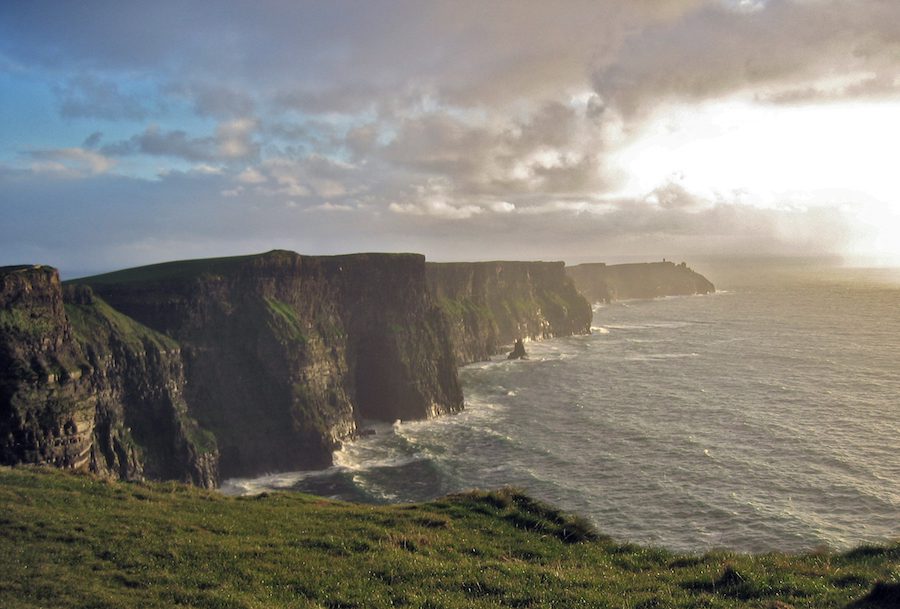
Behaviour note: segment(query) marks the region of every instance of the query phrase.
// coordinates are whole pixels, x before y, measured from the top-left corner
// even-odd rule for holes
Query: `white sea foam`
[[[224,480],[219,488],[222,493],[228,495],[255,495],[266,491],[288,489],[296,485],[296,483],[308,477],[327,476],[333,473],[334,467],[323,470],[310,470],[290,472],[274,473],[252,478],[233,478]]]

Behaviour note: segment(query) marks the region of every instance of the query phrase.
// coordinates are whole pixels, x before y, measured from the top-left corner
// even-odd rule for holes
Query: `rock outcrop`
[[[590,263],[567,267],[566,272],[573,280],[577,289],[591,302],[610,302],[616,300],[654,298],[664,296],[703,294],[715,292],[715,286],[703,276],[687,267],[684,262],[677,265],[671,262],[665,262],[610,265],[602,263]]]
[[[208,487],[217,484],[217,452],[214,438],[202,432],[188,414],[182,394],[184,376],[178,344],[116,312],[87,288],[62,288],[56,270],[47,266],[0,267],[0,462],[48,464],[127,479],[147,477],[185,481]]]
[[[220,470],[224,477],[328,466],[340,441],[356,436],[360,420],[419,419],[460,410],[463,404],[445,319],[426,291],[424,256],[409,254],[365,254],[329,257],[308,257],[285,251],[273,251],[262,255],[168,263],[111,273],[82,280],[119,311],[178,341],[184,356],[187,385],[184,391],[191,415],[216,438],[221,454]]]
[[[429,290],[449,321],[449,330],[457,363],[462,364],[489,359],[519,338],[538,339],[589,333],[592,313],[589,303],[577,292],[573,283],[567,276],[562,262],[476,262],[472,263],[427,263],[426,268]]]
[[[527,359],[527,353],[524,346],[524,342],[520,339],[516,339],[513,350],[507,355],[507,360]]]

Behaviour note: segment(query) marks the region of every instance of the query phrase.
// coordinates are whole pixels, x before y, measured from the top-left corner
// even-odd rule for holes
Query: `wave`
[[[242,495],[254,495],[273,490],[280,490],[293,488],[300,480],[311,477],[326,477],[338,472],[340,468],[332,467],[322,470],[306,470],[266,474],[250,478],[233,478],[224,480],[218,489],[225,495],[235,496]]]
[[[690,353],[670,353],[652,354],[636,355],[625,357],[626,361],[649,362],[660,360],[690,358],[699,357],[699,353],[692,352]]]

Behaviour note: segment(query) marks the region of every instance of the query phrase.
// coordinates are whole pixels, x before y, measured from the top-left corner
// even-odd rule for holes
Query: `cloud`
[[[244,184],[258,184],[266,182],[267,178],[255,168],[251,167],[248,167],[235,177],[237,181]]]
[[[143,133],[133,136],[127,140],[105,145],[102,150],[106,154],[113,156],[123,156],[139,154],[144,154],[152,156],[165,156],[181,158],[190,161],[205,161],[216,158],[213,138],[192,138],[184,130],[164,131],[157,125],[151,125]]]
[[[299,158],[273,157],[232,172],[229,179],[232,183],[221,191],[222,196],[235,197],[242,195],[282,199],[288,197],[305,205],[326,202],[337,205],[354,197],[372,197],[367,192],[371,187],[372,177],[361,172],[352,164],[317,154],[312,154]]]
[[[446,112],[435,112],[408,119],[398,125],[395,137],[380,150],[370,151],[371,155],[423,178],[440,176],[452,182],[452,188],[458,196],[489,196],[541,192],[548,195],[603,188],[605,181],[598,155],[604,147],[602,129],[587,110],[555,102],[551,102],[512,120],[502,116],[462,118]]]
[[[276,191],[273,183],[235,186],[236,173],[170,172],[150,181],[87,171],[77,180],[48,180],[45,173],[0,169],[5,196],[0,201],[0,214],[18,219],[15,223],[0,223],[3,258],[8,262],[40,262],[61,265],[69,269],[104,270],[174,258],[221,255],[283,247],[306,253],[337,253],[369,250],[420,251],[432,259],[490,258],[595,260],[624,255],[686,259],[701,255],[757,254],[808,255],[835,251],[855,236],[854,223],[841,206],[761,208],[742,202],[707,200],[685,191],[675,196],[691,203],[672,204],[649,197],[613,200],[560,197],[552,200],[530,195],[512,199],[456,199],[447,197],[446,185],[440,182],[410,187],[377,188],[332,198],[309,192],[295,198]],[[274,190],[268,195],[257,189],[267,185]],[[221,193],[233,188],[232,197]]]
[[[92,149],[97,148],[103,136],[102,132],[96,131],[85,138],[82,144],[82,148]]]
[[[695,0],[659,1],[571,0],[564,11],[552,3],[538,1],[485,3],[476,1],[419,3],[374,0],[363,5],[344,3],[273,3],[263,9],[235,4],[226,11],[209,11],[206,6],[164,1],[148,6],[95,4],[72,7],[42,2],[4,3],[0,25],[5,51],[13,60],[53,68],[158,74],[166,90],[190,98],[199,111],[221,117],[247,114],[248,98],[258,96],[311,113],[356,112],[372,107],[410,106],[413,101],[431,95],[458,105],[496,104],[527,97],[555,97],[560,91],[587,84],[590,63],[610,57],[624,38],[645,25],[673,20],[702,2]]]
[[[0,32],[6,40],[0,50],[12,62],[99,73],[154,73],[165,93],[190,102],[198,113],[226,119],[255,114],[262,108],[298,109],[308,114],[380,112],[395,114],[428,99],[459,107],[503,106],[523,100],[540,103],[595,86],[607,102],[620,105],[625,114],[654,101],[654,94],[698,96],[787,79],[818,78],[830,70],[862,70],[887,75],[895,68],[900,6],[890,0],[633,0],[571,0],[564,10],[552,2],[527,1],[410,3],[372,0],[349,11],[346,3],[274,3],[259,11],[239,4],[218,12],[171,1],[147,6],[94,4],[70,6],[37,2],[3,4]],[[91,77],[71,84],[71,113],[104,112],[111,116],[141,116],[152,110],[108,80]]]
[[[324,203],[307,208],[310,211],[342,212],[347,212],[352,211],[355,209],[352,205],[336,204],[329,202]]]
[[[486,210],[476,205],[456,205],[449,203],[445,200],[437,199],[430,199],[414,203],[400,203],[394,202],[389,204],[389,211],[399,214],[406,214],[422,216],[427,216],[444,219],[467,219],[477,215],[481,214]]]
[[[142,120],[159,111],[149,104],[146,97],[131,93],[123,93],[116,82],[99,78],[92,75],[80,75],[69,79],[62,85],[57,85],[54,89],[60,113],[64,118],[91,118],[115,121],[120,120]]]
[[[62,177],[80,177],[105,173],[115,165],[115,160],[93,151],[82,148],[66,148],[60,149],[29,151],[27,155],[34,161],[30,164],[30,169],[36,173],[56,175]]]
[[[172,83],[165,87],[165,93],[174,97],[186,100],[191,104],[195,112],[201,116],[209,116],[222,119],[231,119],[244,117],[255,114],[256,105],[253,96],[241,91],[236,87],[215,83],[196,81],[192,82],[184,82]]]
[[[255,119],[239,118],[220,123],[216,130],[215,140],[218,157],[225,159],[240,159],[258,156],[259,152],[259,146],[254,140],[254,134],[259,124]]]
[[[837,101],[849,99],[881,99],[896,96],[900,90],[900,70],[896,73],[890,73],[886,72],[877,74],[867,73],[859,74],[850,79],[844,78],[838,83],[822,82],[800,87],[793,87],[789,84],[770,92],[763,92],[756,95],[758,101],[776,104],[791,104],[800,105],[826,101]]]
[[[773,106],[840,100],[897,98],[900,4],[892,0],[573,0],[565,5],[534,0],[434,2],[375,1],[363,3],[269,3],[264,8],[239,3],[214,12],[204,5],[164,1],[155,4],[0,2],[0,60],[43,84],[50,105],[82,131],[74,136],[66,121],[39,120],[24,112],[14,119],[33,120],[38,145],[0,184],[34,205],[15,209],[32,218],[60,212],[53,195],[75,202],[85,211],[67,228],[72,248],[96,243],[107,252],[122,252],[139,242],[143,256],[171,257],[173,244],[186,255],[193,230],[198,242],[247,244],[246,234],[268,250],[277,241],[301,250],[416,249],[448,257],[462,247],[476,255],[570,255],[575,252],[740,250],[828,248],[840,243],[843,217],[825,202],[819,211],[794,208],[788,199],[764,210],[737,199],[709,200],[669,182],[641,196],[614,198],[621,181],[609,170],[611,154],[668,104],[734,97]],[[48,175],[82,177],[71,191],[56,190],[40,181]],[[129,206],[113,213],[99,201],[106,197]],[[124,237],[100,235],[90,224],[102,215],[98,225]],[[159,177],[151,183],[134,177],[149,172]],[[49,243],[34,227],[34,243]],[[0,159],[17,154],[0,149]]]
[[[158,125],[152,125],[143,132],[128,139],[103,146],[102,151],[109,156],[126,156],[139,154],[179,158],[192,162],[245,160],[257,157],[261,148],[255,140],[256,121],[244,118],[219,123],[214,136],[192,137],[184,130],[163,131]]]
[[[596,92],[626,116],[642,113],[670,99],[698,100],[745,91],[756,92],[759,99],[779,99],[779,89],[798,90],[797,83],[804,83],[802,90],[814,91],[819,81],[839,75],[865,77],[884,91],[896,91],[894,84],[900,72],[897,59],[900,48],[900,3],[881,0],[843,2],[839,0],[772,0],[767,3],[754,3],[754,10],[734,10],[712,3],[677,20],[651,25],[625,40],[613,60],[596,67],[593,79]],[[832,90],[830,95],[847,98],[871,93],[871,86],[856,87],[851,86]]]
[[[516,210],[516,206],[510,202],[504,201],[497,201],[489,204],[488,208],[495,212],[500,213],[511,213]]]

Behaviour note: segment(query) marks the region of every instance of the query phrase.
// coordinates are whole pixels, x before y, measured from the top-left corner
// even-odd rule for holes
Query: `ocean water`
[[[537,497],[590,518],[601,531],[619,540],[658,545],[683,552],[722,548],[740,551],[803,550],[824,546],[839,548],[900,538],[900,270],[797,270],[709,277],[723,290],[714,295],[622,302],[595,307],[592,334],[527,344],[530,360],[510,362],[500,358],[461,369],[466,401],[464,413],[428,421],[373,425],[377,434],[347,445],[335,455],[335,467],[319,472],[297,472],[226,482],[224,492],[240,493],[289,488],[353,501],[400,502],[425,500],[465,489],[516,485]]]

